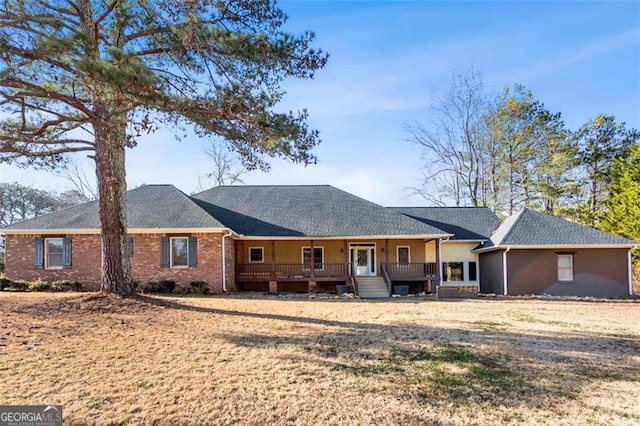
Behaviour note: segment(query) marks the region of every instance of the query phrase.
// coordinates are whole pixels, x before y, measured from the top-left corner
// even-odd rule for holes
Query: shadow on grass
[[[239,333],[218,329],[211,340],[222,339],[239,347],[293,348],[282,357],[282,363],[314,363],[326,370],[346,373],[355,377],[382,382],[396,397],[412,399],[419,403],[477,407],[485,405],[509,407],[534,406],[542,408],[560,406],[564,400],[577,398],[589,384],[623,380],[640,383],[640,366],[624,362],[640,352],[640,340],[635,335],[604,335],[595,333],[570,331],[518,332],[487,326],[494,323],[470,322],[454,327],[433,323],[397,323],[385,324],[263,312],[258,312],[197,306],[189,303],[190,298],[163,298],[142,295],[127,299],[76,297],[62,300],[71,307],[58,315],[84,304],[86,308],[75,311],[91,313],[112,311],[94,311],[95,306],[107,306],[110,302],[117,313],[118,306],[139,311],[161,308],[203,313],[202,321],[216,321],[218,316],[265,320],[263,333],[252,328]],[[24,311],[31,315],[40,315],[41,303]],[[358,305],[346,304],[346,309],[356,309]]]
[[[591,383],[624,380],[640,383],[640,366],[624,365],[619,360],[640,353],[640,339],[631,335],[602,335],[588,332],[554,331],[543,333],[514,332],[491,327],[475,322],[468,322],[468,328],[441,327],[437,324],[383,324],[266,313],[260,313],[195,306],[174,300],[140,297],[143,302],[170,308],[216,315],[241,317],[289,323],[295,333],[263,334],[250,331],[240,334],[221,331],[214,337],[244,347],[294,347],[302,350],[305,355],[288,354],[282,361],[313,362],[331,370],[346,372],[359,377],[385,380],[395,384],[398,393],[410,397],[426,404],[482,405],[487,404],[509,407],[530,406],[546,407],[561,405],[563,400],[578,398],[583,388]]]

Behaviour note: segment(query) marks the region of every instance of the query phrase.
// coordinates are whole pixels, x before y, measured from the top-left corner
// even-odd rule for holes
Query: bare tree
[[[73,160],[69,160],[64,166],[56,170],[55,174],[71,184],[71,192],[77,194],[78,198],[87,201],[97,200],[98,198],[97,187],[95,177],[89,178],[85,172],[78,166],[77,162]]]
[[[244,184],[241,176],[250,172],[243,164],[241,160],[235,152],[231,151],[227,145],[213,141],[205,150],[205,154],[211,161],[212,171],[204,176],[205,178],[213,180],[215,185],[219,186],[224,185]],[[199,183],[202,189],[202,182]]]
[[[433,109],[434,115],[432,122],[428,125],[418,122],[408,124],[405,128],[407,140],[423,148],[423,179],[418,187],[413,188],[415,192],[421,195],[431,202],[435,202],[438,195],[433,194],[429,188],[438,187],[441,194],[453,199],[456,205],[469,205],[477,206],[483,204],[482,172],[483,173],[482,154],[487,141],[485,116],[491,95],[486,92],[481,75],[477,70],[471,69],[463,73],[453,73],[447,93],[438,99]]]

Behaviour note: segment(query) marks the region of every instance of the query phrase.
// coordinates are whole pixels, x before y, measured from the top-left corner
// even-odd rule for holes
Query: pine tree
[[[611,182],[608,188],[607,210],[602,223],[603,230],[617,234],[640,243],[640,143],[636,143],[629,149],[629,155],[626,159],[621,158],[614,160],[611,170]],[[633,288],[640,291],[640,248],[633,251],[634,274],[635,284]]]
[[[0,9],[0,161],[40,167],[55,167],[63,163],[67,154],[86,152],[96,161],[102,243],[102,291],[123,294],[132,294],[129,261],[126,255],[125,149],[137,145],[136,137],[168,124],[182,134],[186,125],[192,127],[197,135],[221,137],[242,156],[248,168],[269,167],[263,156],[280,156],[306,164],[316,161],[310,150],[319,142],[317,131],[307,129],[307,111],[283,113],[274,110],[284,94],[279,84],[286,78],[309,78],[326,63],[327,55],[310,47],[314,37],[310,31],[297,36],[282,31],[287,16],[269,0],[195,1],[149,0],[4,0]]]
[[[607,210],[602,223],[602,228],[607,231],[640,242],[640,143],[636,143],[631,147],[629,156],[625,159],[621,158],[614,160],[611,170],[611,181],[608,188]]]
[[[611,176],[611,167],[616,158],[624,158],[628,153],[628,148],[640,138],[640,133],[634,129],[625,129],[625,123],[617,123],[614,116],[601,114],[582,126],[576,134],[579,145],[579,160],[585,176],[585,188],[586,200],[576,208],[576,217],[581,218],[583,222],[591,226],[599,226],[606,208],[608,188]]]

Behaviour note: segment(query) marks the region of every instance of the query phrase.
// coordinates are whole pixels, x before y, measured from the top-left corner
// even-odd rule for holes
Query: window
[[[45,251],[45,269],[62,269],[64,265],[64,249],[63,238],[46,238],[44,247]]]
[[[454,281],[458,282],[460,281],[464,281],[464,262],[443,262],[443,281]]]
[[[468,262],[468,277],[469,282],[473,282],[477,281],[477,262],[473,261],[469,261],[471,262]]]
[[[312,260],[314,264],[314,269],[319,270],[323,270],[324,266],[324,252],[323,247],[314,247],[313,252],[313,261],[311,254],[311,247],[303,247],[302,252],[302,261],[305,268],[309,268]]]
[[[188,237],[174,237],[170,239],[171,243],[171,267],[189,267],[188,258]]]
[[[568,282],[573,280],[573,255],[569,254],[563,254],[557,256],[557,266],[558,280]]]
[[[33,246],[34,250],[33,254],[34,268],[37,269],[67,269],[71,268],[72,253],[71,252],[72,239],[65,237],[47,238],[35,237]]]
[[[250,247],[249,250],[249,262],[252,263],[262,263],[264,260],[264,248],[262,247]]]
[[[410,247],[406,246],[401,246],[397,247],[397,263],[400,265],[405,265],[405,266],[409,265],[410,261]]]
[[[197,267],[197,237],[160,237],[160,267],[163,268],[172,267],[178,268]]]
[[[133,255],[133,237],[129,236],[127,238],[127,255],[128,257],[132,257]]]

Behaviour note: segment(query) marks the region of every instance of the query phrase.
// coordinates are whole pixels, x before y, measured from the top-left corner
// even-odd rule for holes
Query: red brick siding
[[[41,235],[6,235],[6,258],[5,273],[8,278],[12,279],[35,280],[39,278],[45,281],[66,280],[75,280],[81,283],[87,290],[100,290],[100,247],[98,235],[62,235],[50,237],[72,237],[72,267],[68,269],[51,270],[34,268],[34,239]]]
[[[133,235],[134,245],[134,251],[131,261],[132,277],[142,285],[150,281],[173,280],[179,285],[188,287],[192,281],[204,281],[208,283],[211,291],[215,293],[222,293],[222,285],[221,240],[221,234],[192,234],[180,236],[197,236],[197,267],[189,268],[160,268],[160,236],[156,234],[145,234],[141,235]]]
[[[215,293],[222,293],[222,281],[221,234],[187,234],[197,237],[197,267],[187,268],[160,268],[160,234],[133,234],[133,255],[130,259],[133,279],[143,285],[150,281],[173,280],[180,286],[188,287],[192,281],[204,281],[208,283],[211,291]],[[34,280],[40,278],[46,281],[65,279],[80,281],[87,290],[100,290],[100,244],[98,235],[64,235],[72,238],[72,268],[57,270],[35,269],[33,262],[33,239],[38,235],[7,235],[6,275],[12,279]],[[227,238],[225,242],[227,246],[227,267],[228,285],[233,285],[234,267],[234,256],[233,241]]]

